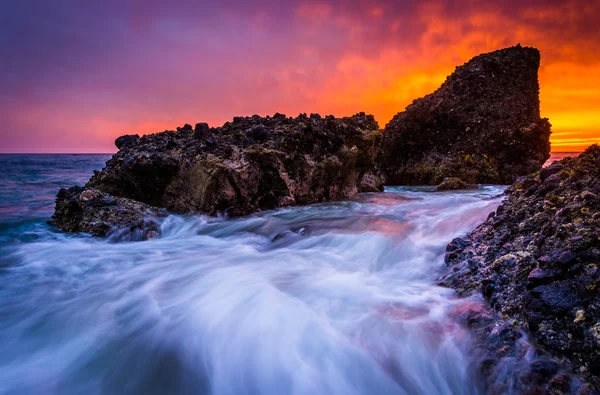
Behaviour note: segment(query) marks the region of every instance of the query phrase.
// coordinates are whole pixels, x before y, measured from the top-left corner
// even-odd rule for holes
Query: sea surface
[[[468,301],[457,298],[452,290],[437,286],[446,244],[455,237],[468,233],[501,203],[504,186],[485,186],[473,191],[436,192],[430,187],[389,187],[382,193],[363,194],[347,201],[270,211],[234,220],[197,216],[171,215],[162,221],[162,237],[151,241],[115,243],[81,234],[66,234],[48,225],[58,188],[84,184],[95,169],[101,169],[110,155],[0,155],[0,394],[480,394],[482,390],[473,362],[473,340],[452,314]]]

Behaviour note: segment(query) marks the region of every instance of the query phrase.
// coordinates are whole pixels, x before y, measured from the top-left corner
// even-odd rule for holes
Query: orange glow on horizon
[[[580,152],[593,143],[600,143],[600,59],[577,59],[587,55],[587,48],[568,43],[557,49],[557,44],[546,37],[543,31],[536,31],[525,25],[514,25],[509,34],[504,29],[506,22],[499,19],[492,13],[477,13],[467,16],[467,21],[456,20],[450,21],[430,5],[421,13],[427,21],[428,29],[422,34],[420,42],[413,48],[407,46],[403,51],[393,50],[383,51],[378,58],[367,58],[351,55],[344,57],[338,64],[336,72],[331,78],[318,103],[330,112],[348,114],[360,107],[374,114],[382,127],[397,113],[401,111],[414,100],[434,92],[455,69],[476,55],[518,44],[536,47],[541,51],[541,64],[539,73],[541,117],[548,117],[553,126],[551,138],[552,152]],[[529,17],[538,19],[565,18],[559,10],[537,13],[529,12]],[[442,47],[435,42],[444,37],[454,44],[449,47]],[[555,60],[556,52],[574,60]],[[469,34],[462,32],[465,23],[474,28]],[[418,48],[428,48],[420,52]]]
[[[215,14],[199,23],[170,18],[161,12],[149,13],[142,18],[121,19],[124,31],[122,47],[111,40],[106,41],[100,58],[92,58],[86,47],[75,48],[92,59],[87,65],[75,52],[65,52],[41,72],[39,67],[32,69],[35,79],[24,73],[22,80],[30,85],[15,84],[14,97],[0,94],[0,118],[6,119],[0,137],[0,152],[115,152],[114,139],[123,134],[145,134],[174,129],[187,123],[207,122],[211,127],[219,126],[237,116],[312,113],[346,116],[362,111],[373,114],[382,128],[412,101],[435,91],[453,70],[476,55],[515,45],[537,47],[542,55],[539,71],[541,115],[550,119],[553,132],[551,139],[553,152],[581,151],[591,144],[600,142],[600,35],[595,22],[600,16],[600,3],[576,0],[544,4],[540,2],[417,1],[395,2],[380,0],[361,0],[360,4],[322,0],[300,0],[296,3],[277,4],[286,7],[275,17],[271,13],[276,8],[268,4],[256,4],[245,13],[215,7]],[[12,84],[12,73],[4,73]]]

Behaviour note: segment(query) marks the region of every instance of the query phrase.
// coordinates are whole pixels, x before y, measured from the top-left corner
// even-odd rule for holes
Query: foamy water
[[[7,225],[0,246],[0,394],[466,394],[482,392],[471,359],[472,346],[469,333],[451,318],[450,312],[465,301],[455,298],[453,291],[434,285],[443,265],[444,248],[451,239],[476,227],[500,202],[503,188],[489,186],[475,191],[435,193],[431,188],[388,188],[385,193],[365,194],[351,201],[271,211],[246,218],[227,220],[196,216],[170,216],[162,223],[163,237],[145,242],[115,242],[78,235],[65,235],[39,221]]]

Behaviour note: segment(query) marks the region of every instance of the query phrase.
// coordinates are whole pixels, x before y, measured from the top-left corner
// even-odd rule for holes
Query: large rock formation
[[[575,371],[585,376],[598,386],[600,371],[600,146],[593,145],[577,158],[568,158],[544,168],[535,176],[521,177],[509,188],[507,200],[483,223],[465,238],[456,239],[448,246],[446,259],[449,266],[443,283],[456,289],[462,295],[481,292],[489,302],[490,306],[499,312],[505,320],[529,331],[542,348],[554,356],[564,359]]]
[[[107,163],[106,168],[95,174],[87,185],[115,196],[122,196],[179,213],[193,212],[211,214],[224,213],[231,216],[243,215],[259,210],[348,198],[361,191],[381,191],[384,183],[375,168],[375,159],[380,145],[381,133],[373,116],[362,113],[346,118],[323,117],[313,114],[290,118],[278,113],[271,117],[238,117],[219,128],[209,128],[207,124],[200,123],[193,129],[189,124],[179,129],[144,136],[130,135],[120,137],[115,143],[120,149]]]
[[[540,57],[538,49],[517,46],[478,56],[456,70],[437,91],[413,102],[405,111],[396,115],[385,129],[378,163],[386,178],[386,185],[415,184],[437,184],[447,177],[459,177],[468,183],[483,183],[510,184],[515,176],[528,174],[538,170],[549,156],[550,148],[550,125],[547,119],[540,118],[538,72]]]
[[[75,186],[68,189],[61,189],[57,195],[55,212],[50,223],[68,232],[83,232],[102,237],[111,236],[120,240],[143,240],[156,237],[160,234],[160,227],[155,219],[168,215],[164,210],[151,207],[145,204],[129,199],[118,197],[113,197],[96,189],[79,187]]]

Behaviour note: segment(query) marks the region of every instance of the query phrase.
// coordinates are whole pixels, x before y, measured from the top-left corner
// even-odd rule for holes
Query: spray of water
[[[468,232],[499,204],[501,188],[486,187],[477,191],[458,193],[434,193],[424,188],[389,188],[386,193],[362,195],[352,201],[278,210],[236,220],[171,216],[163,221],[161,238],[144,242],[118,242],[60,233],[39,224],[28,229],[31,240],[6,246],[0,267],[0,393],[13,394],[389,394],[478,394],[481,390],[469,356],[471,346],[468,332],[453,320],[449,312],[462,302],[450,290],[434,285],[443,264],[444,246],[454,237]]]

